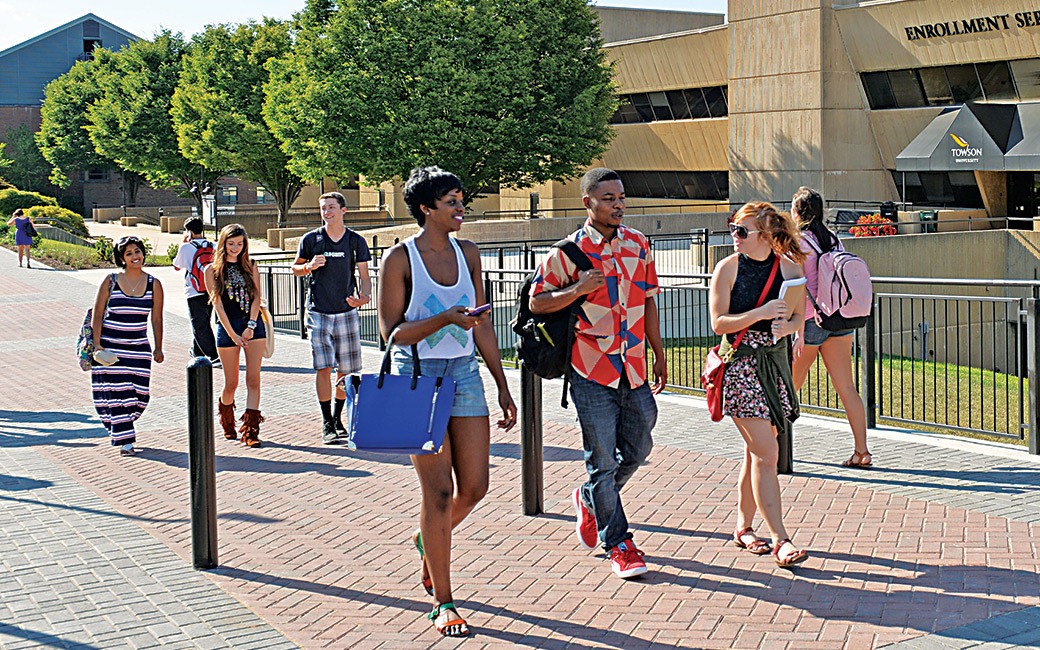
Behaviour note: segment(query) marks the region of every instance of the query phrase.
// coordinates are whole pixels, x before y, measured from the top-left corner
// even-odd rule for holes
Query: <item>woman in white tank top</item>
[[[411,357],[411,345],[417,345],[421,375],[453,377],[457,386],[445,443],[438,454],[411,456],[423,491],[419,530],[412,536],[422,561],[421,584],[436,601],[429,617],[444,636],[466,636],[470,631],[453,604],[449,561],[452,531],[486,494],[488,488],[490,432],[489,414],[474,349],[479,351],[497,386],[502,416],[497,427],[508,430],[516,423],[517,413],[502,369],[497,338],[488,311],[472,316],[468,311],[485,303],[478,248],[474,243],[449,237],[461,228],[464,212],[462,184],[457,177],[436,167],[414,169],[404,189],[405,201],[422,230],[414,237],[390,249],[380,262],[379,315],[381,335],[388,340],[393,333],[395,372],[409,375],[416,360]]]

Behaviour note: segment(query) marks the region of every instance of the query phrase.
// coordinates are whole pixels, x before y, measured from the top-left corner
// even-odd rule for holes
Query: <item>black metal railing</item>
[[[875,278],[874,310],[865,328],[855,331],[853,363],[857,388],[863,397],[870,427],[882,421],[944,432],[965,432],[1015,440],[1029,440],[1031,452],[1039,454],[1038,439],[1040,400],[1040,281],[903,278]],[[669,368],[669,389],[702,394],[699,380],[706,354],[719,338],[711,329],[708,298],[710,275],[703,273],[660,274],[661,288],[657,301],[664,349]],[[485,289],[504,364],[515,367],[514,334],[511,329],[518,291],[531,271],[530,261],[545,253],[538,243],[524,242],[482,250]],[[264,292],[277,330],[306,337],[305,302],[307,278],[294,278],[287,263],[260,264]],[[799,394],[801,404],[810,409],[840,415],[845,412],[822,361],[818,358]],[[360,308],[362,341],[380,344],[376,300]],[[373,269],[374,297],[378,288],[378,267]],[[699,235],[686,235],[687,244]]]

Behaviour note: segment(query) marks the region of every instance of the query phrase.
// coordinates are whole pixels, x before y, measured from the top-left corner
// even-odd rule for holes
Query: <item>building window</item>
[[[943,106],[953,104],[953,97],[944,67],[934,67],[932,68],[925,68],[918,71],[924,90],[928,105],[935,106]]]
[[[271,192],[262,186],[256,186],[256,204],[272,204],[276,203],[276,198]],[[237,193],[236,195],[236,201],[237,199]]]
[[[667,171],[618,171],[625,189],[626,195],[630,197],[674,199],[728,200],[728,172],[723,171],[707,172]]]
[[[921,82],[916,70],[898,70],[888,72],[889,78],[897,106],[904,108],[926,106],[925,97]]]
[[[1034,58],[1011,61],[1010,65],[1014,81],[1019,97],[1023,99],[1035,99],[1040,98],[1040,58]]]
[[[954,103],[962,103],[973,100],[980,99],[984,97],[974,64],[946,66],[947,76],[949,80],[953,97]]]
[[[110,178],[110,171],[107,169],[90,169],[84,173],[84,182],[108,182]]]
[[[643,121],[640,116],[631,100],[629,96],[622,96],[615,116],[611,119],[611,123],[617,124],[634,123],[638,123]]]
[[[728,104],[725,85],[720,87],[697,88],[641,93],[633,93],[620,96],[618,109],[610,120],[611,124],[646,123],[657,121],[661,121],[726,117],[728,113]]]
[[[217,202],[221,205],[237,205],[238,201],[238,187],[233,185],[220,185],[218,188]]]
[[[944,206],[979,209],[985,207],[973,172],[905,172],[905,199],[908,203],[940,207]],[[898,191],[902,196],[904,189],[904,172],[891,171]]]
[[[924,106],[947,106],[978,100],[991,101],[1040,98],[1040,58],[1009,61],[1000,61],[862,73],[861,79],[871,109],[908,108]]]
[[[987,100],[1016,99],[1016,93],[1012,81],[1010,67],[1006,61],[989,63],[981,63],[976,65],[977,70],[985,96]]]
[[[653,92],[647,94],[655,115],[655,119],[659,121],[675,119],[672,114],[666,93],[664,92]]]
[[[880,109],[895,108],[897,105],[889,81],[887,73],[883,72],[872,72],[870,73],[863,73],[861,77],[868,99],[871,109]]]

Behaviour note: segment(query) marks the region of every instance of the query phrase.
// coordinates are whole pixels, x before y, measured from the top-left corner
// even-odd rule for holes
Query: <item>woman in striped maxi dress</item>
[[[134,456],[135,431],[134,423],[142,414],[148,402],[151,361],[161,363],[164,358],[162,350],[163,328],[163,291],[160,281],[144,272],[145,250],[143,242],[135,237],[125,237],[115,244],[114,261],[124,271],[109,276],[100,284],[93,309],[93,328],[95,350],[105,349],[119,357],[113,365],[105,366],[95,362],[92,367],[93,401],[99,416],[110,436],[111,444],[120,447],[121,456]],[[150,315],[155,346],[153,352],[147,336],[147,322]]]

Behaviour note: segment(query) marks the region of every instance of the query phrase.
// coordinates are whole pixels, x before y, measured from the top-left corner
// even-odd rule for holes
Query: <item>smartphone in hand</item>
[[[467,310],[466,314],[470,316],[477,316],[487,311],[491,308],[491,303],[486,303],[486,304],[472,308]]]

